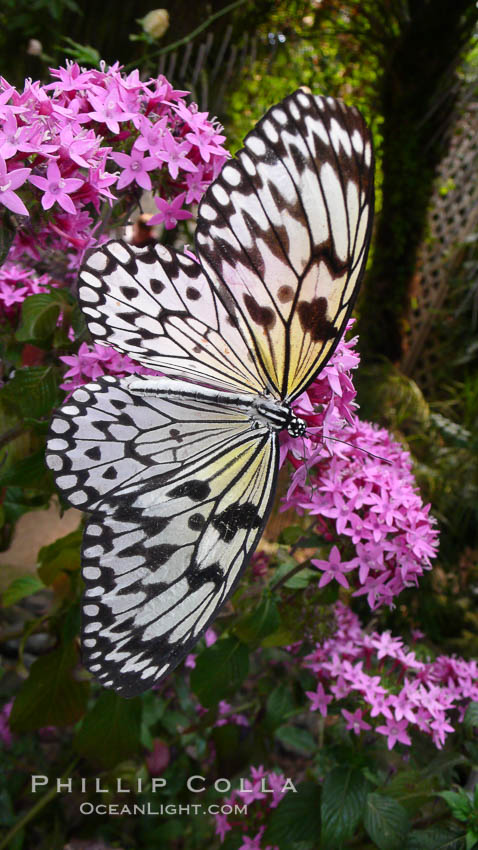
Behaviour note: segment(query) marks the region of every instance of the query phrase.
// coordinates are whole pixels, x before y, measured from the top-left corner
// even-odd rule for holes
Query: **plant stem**
[[[4,850],[4,848],[8,848],[13,837],[31,821],[57,794],[56,786],[45,793],[35,805],[30,809],[26,813],[11,829],[0,844],[0,850]],[[68,766],[62,775],[61,779],[68,777],[78,763],[79,758],[75,758]]]
[[[25,432],[24,424],[18,424],[2,434],[0,437],[0,448],[1,448],[21,435]]]
[[[307,560],[298,564],[287,573],[275,584],[271,584],[271,590],[275,591],[279,589],[283,585],[292,577],[299,572],[307,567],[309,563],[309,558]]]
[[[213,22],[246,2],[246,0],[237,0],[227,6],[211,15],[200,25],[186,36],[167,46],[145,54],[141,61],[164,55],[185,44],[186,44],[207,28]],[[123,67],[125,72],[137,66],[135,61]]]

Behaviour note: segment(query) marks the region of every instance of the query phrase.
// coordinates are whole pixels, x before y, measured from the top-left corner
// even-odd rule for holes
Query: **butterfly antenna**
[[[331,440],[345,444],[357,450],[365,453],[390,465],[394,464],[388,459],[374,453],[349,442],[338,438],[329,436],[326,436],[322,436],[322,440]]]

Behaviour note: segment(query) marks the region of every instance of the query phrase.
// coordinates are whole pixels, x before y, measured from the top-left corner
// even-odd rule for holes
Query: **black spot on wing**
[[[204,526],[206,521],[203,515],[199,513],[195,513],[190,517],[188,521],[188,525],[191,530],[197,531],[201,530]]]
[[[121,294],[128,300],[132,300],[138,296],[139,292],[137,288],[132,286],[124,286],[120,287]]]
[[[325,341],[333,338],[337,336],[337,329],[331,321],[327,319],[327,309],[328,303],[325,297],[314,298],[311,302],[301,301],[298,305],[298,314],[301,325],[305,333],[309,332],[314,342],[319,341]]]
[[[200,588],[205,584],[211,582],[217,587],[223,580],[224,576],[219,564],[218,563],[214,563],[203,569],[193,568],[188,574],[188,583],[192,592]]]
[[[231,505],[222,512],[212,519],[212,524],[218,532],[221,539],[227,542],[231,542],[238,530],[257,528],[261,526],[261,519],[254,504],[247,502],[241,505],[237,504]]]
[[[252,319],[255,323],[264,327],[265,328],[272,328],[275,323],[275,316],[272,308],[260,306],[253,296],[247,293],[243,295],[243,300],[248,311]]]
[[[172,498],[177,497],[187,497],[194,501],[201,502],[207,499],[211,491],[211,489],[208,483],[200,480],[189,480],[179,485],[168,492],[167,496]]]
[[[150,286],[153,293],[157,295],[162,293],[165,288],[165,285],[159,280],[155,278],[151,278],[150,281]]]
[[[85,451],[85,456],[92,460],[97,461],[101,460],[101,453],[100,448],[99,446],[95,446]]]
[[[201,297],[201,293],[199,291],[196,287],[189,286],[186,290],[186,297],[190,300],[197,300]]]

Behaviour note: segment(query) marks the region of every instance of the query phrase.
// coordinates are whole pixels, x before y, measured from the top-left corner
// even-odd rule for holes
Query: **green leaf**
[[[409,834],[406,846],[406,850],[463,850],[463,840],[464,834],[462,829],[459,831],[452,827],[441,827],[437,826],[422,830],[415,830]]]
[[[235,634],[245,643],[256,644],[263,638],[277,630],[280,623],[280,618],[278,610],[274,600],[270,597],[265,597],[255,610],[238,621],[234,629]]]
[[[454,817],[458,820],[465,822],[470,818],[473,812],[473,805],[471,800],[467,793],[463,790],[461,788],[459,792],[448,791],[438,792],[438,796],[442,797],[446,801],[450,808]]]
[[[14,702],[10,719],[11,729],[16,732],[29,732],[45,726],[67,726],[77,722],[85,712],[89,687],[88,683],[75,681],[72,673],[79,662],[75,642],[63,644],[35,661],[30,670],[29,676],[20,689]]]
[[[297,794],[289,790],[276,809],[272,810],[268,821],[268,825],[261,841],[261,846],[278,845],[281,850],[292,850],[292,845],[298,842],[308,842],[309,846],[315,848],[320,846],[320,790],[314,783],[303,783],[297,787]]]
[[[45,454],[43,450],[37,452],[12,463],[0,473],[0,486],[13,486],[50,492],[51,488],[50,483],[50,475],[45,464]]]
[[[316,570],[311,569],[307,567],[303,567],[302,569],[285,582],[284,587],[291,589],[302,589],[308,586],[311,580],[319,578]],[[298,566],[297,561],[287,555],[274,572],[272,588],[290,572]]]
[[[296,639],[296,637],[291,630],[283,625],[281,625],[278,629],[267,636],[261,641],[261,646],[264,648],[269,648],[287,646],[291,645]]]
[[[275,736],[286,749],[309,756],[317,749],[317,743],[308,731],[295,726],[283,725],[276,729]]]
[[[196,665],[191,674],[191,687],[202,705],[209,708],[215,706],[220,700],[225,699],[228,694],[237,690],[247,676],[249,669],[249,652],[246,646],[234,637],[227,637],[219,640],[211,646],[203,650],[196,659]]]
[[[405,807],[410,815],[421,810],[427,801],[434,792],[432,779],[428,777],[424,777],[420,771],[411,767],[410,769],[398,771],[387,783],[387,796],[392,797]]]
[[[44,587],[43,582],[34,575],[26,575],[14,579],[7,589],[2,593],[2,603],[5,608],[35,593],[39,590]]]
[[[395,850],[403,844],[409,828],[409,823],[406,811],[396,800],[377,793],[370,793],[367,797],[363,823],[368,834],[380,850]]]
[[[87,713],[79,730],[74,739],[74,746],[77,752],[93,763],[105,768],[112,768],[120,762],[136,754],[141,746],[141,698],[127,699],[121,697],[111,690],[102,692],[92,710]]]
[[[474,850],[478,842],[478,833],[471,829],[466,832],[466,850]]]
[[[274,728],[284,721],[287,716],[294,711],[295,705],[293,697],[288,687],[283,684],[279,684],[270,694],[267,700],[266,707],[266,720],[269,726]]]
[[[20,325],[16,333],[17,340],[21,342],[43,342],[51,336],[55,330],[62,305],[62,301],[57,293],[44,292],[32,295],[27,297],[23,303]]]
[[[289,589],[304,589],[313,581],[317,581],[319,576],[316,570],[308,568],[304,568],[286,581],[284,586]]]
[[[288,526],[280,532],[279,539],[279,543],[289,546],[295,544],[304,534],[304,530],[299,526]]]
[[[79,528],[48,545],[41,548],[38,554],[38,564],[39,562],[38,574],[45,585],[51,585],[60,572],[72,572],[78,570],[81,565],[80,553],[82,538],[82,527]]]
[[[467,707],[463,722],[465,729],[469,732],[473,732],[473,730],[476,726],[478,729],[478,702],[472,701]]]
[[[18,410],[22,416],[33,420],[40,419],[45,416],[50,416],[52,409],[59,400],[57,374],[54,368],[50,366],[37,366],[18,369],[12,379],[6,383],[0,392],[0,401],[10,408]]]
[[[321,805],[322,837],[324,847],[337,848],[342,845],[345,840],[352,837],[363,814],[367,797],[370,787],[361,770],[356,768],[343,766],[334,768],[326,777],[323,785]]]

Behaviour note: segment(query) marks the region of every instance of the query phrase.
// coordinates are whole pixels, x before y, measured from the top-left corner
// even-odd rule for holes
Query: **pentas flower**
[[[346,562],[342,562],[340,553],[338,548],[335,545],[331,550],[327,561],[312,559],[311,562],[314,566],[323,571],[323,574],[319,582],[319,588],[324,586],[334,579],[345,588],[350,587],[344,574],[355,568],[358,559]]]
[[[412,474],[410,454],[385,431],[359,419],[356,414],[355,391],[350,374],[360,361],[355,350],[356,340],[342,340],[326,368],[294,405],[295,412],[307,421],[307,437],[299,441],[286,434],[281,434],[281,460],[288,458],[294,469],[289,489],[281,507],[318,517],[316,529],[332,545],[328,557],[312,560],[312,564],[322,571],[319,588],[334,580],[344,588],[352,587],[354,595],[366,595],[370,607],[374,609],[385,603],[392,606],[395,597],[406,587],[416,586],[423,571],[431,568],[431,559],[436,555],[437,533],[428,506],[423,505]]]
[[[173,201],[169,202],[161,198],[155,197],[154,200],[159,212],[151,217],[148,222],[149,226],[163,223],[167,230],[173,229],[176,225],[178,221],[192,218],[192,213],[181,208],[185,199],[185,193],[180,193]]]
[[[31,168],[12,168],[7,171],[7,165],[3,156],[0,156],[0,203],[13,212],[22,215],[28,216],[28,211],[25,205],[21,199],[14,191],[21,187],[27,179],[31,171]]]
[[[0,317],[5,317],[10,320],[18,315],[18,308],[29,295],[36,294],[49,291],[50,287],[56,285],[55,281],[51,280],[47,274],[37,275],[34,271],[25,269],[13,262],[7,261],[0,268]]]
[[[26,81],[23,90],[18,90],[0,77],[0,216],[3,207],[24,218],[16,233],[5,264],[48,274],[60,285],[73,287],[85,249],[109,238],[104,222],[110,220],[105,205],[117,207],[111,222],[120,220],[131,213],[131,191],[114,195],[113,186],[121,191],[131,185],[136,186],[138,201],[142,189],[155,191],[160,198],[158,218],[169,230],[193,214],[183,207],[200,201],[203,192],[216,176],[228,155],[222,144],[224,138],[205,112],[199,114],[196,105],[184,103],[187,92],[174,90],[163,75],[143,82],[136,70],[125,76],[118,63],[110,67],[100,62],[100,69],[83,70],[75,63],[68,62],[65,68],[51,69],[52,82]],[[0,301],[10,322],[16,319],[20,302],[30,294],[17,287],[0,285]],[[202,156],[200,148],[185,138],[189,132],[205,134],[215,148]],[[194,185],[190,182],[197,172],[198,178]]]
[[[131,155],[123,153],[113,153],[112,156],[115,162],[121,166],[123,170],[118,180],[116,188],[119,190],[124,188],[134,181],[142,188],[148,190],[152,189],[151,179],[147,173],[157,167],[155,160],[151,157],[145,157],[143,152],[133,148]]]
[[[76,388],[90,381],[107,374],[123,377],[129,374],[157,374],[152,371],[131,360],[127,355],[123,355],[111,348],[97,344],[90,346],[86,343],[82,343],[76,354],[63,356],[59,359],[69,367],[64,376],[64,381],[60,386],[69,393],[73,392]]]
[[[195,172],[198,168],[187,156],[191,150],[191,144],[186,141],[179,143],[175,140],[170,131],[167,131],[161,139],[162,149],[155,151],[155,158],[166,163],[171,177],[174,181],[177,179],[180,167],[184,171]]]
[[[43,209],[48,210],[57,202],[65,211],[74,215],[76,211],[75,205],[69,195],[76,191],[83,185],[83,181],[78,178],[69,178],[63,177],[57,164],[55,161],[50,161],[47,168],[46,177],[32,175],[28,178],[32,184],[44,192],[41,202]]]
[[[265,849],[261,843],[265,830],[264,819],[268,811],[277,807],[287,792],[286,785],[286,780],[283,774],[265,770],[263,766],[250,766],[250,777],[242,781],[241,790],[235,788],[229,797],[222,801],[222,806],[229,806],[233,807],[239,803],[247,806],[247,816],[234,814],[234,822],[230,822],[227,815],[214,815],[215,821],[215,833],[223,843],[227,833],[234,828],[235,835],[240,834],[237,845],[239,850],[279,850],[276,846],[269,845]]]
[[[316,645],[314,650],[303,658],[302,664],[318,678],[316,691],[306,691],[311,711],[319,711],[324,716],[341,714],[347,729],[359,735],[363,731],[385,737],[388,750],[399,744],[410,746],[412,729],[430,736],[436,747],[441,749],[447,736],[462,719],[469,703],[478,699],[478,663],[454,657],[441,656],[435,660],[421,660],[399,639],[393,637],[389,632],[367,634],[362,628],[358,617],[339,601],[335,606],[336,629],[330,638]]]

